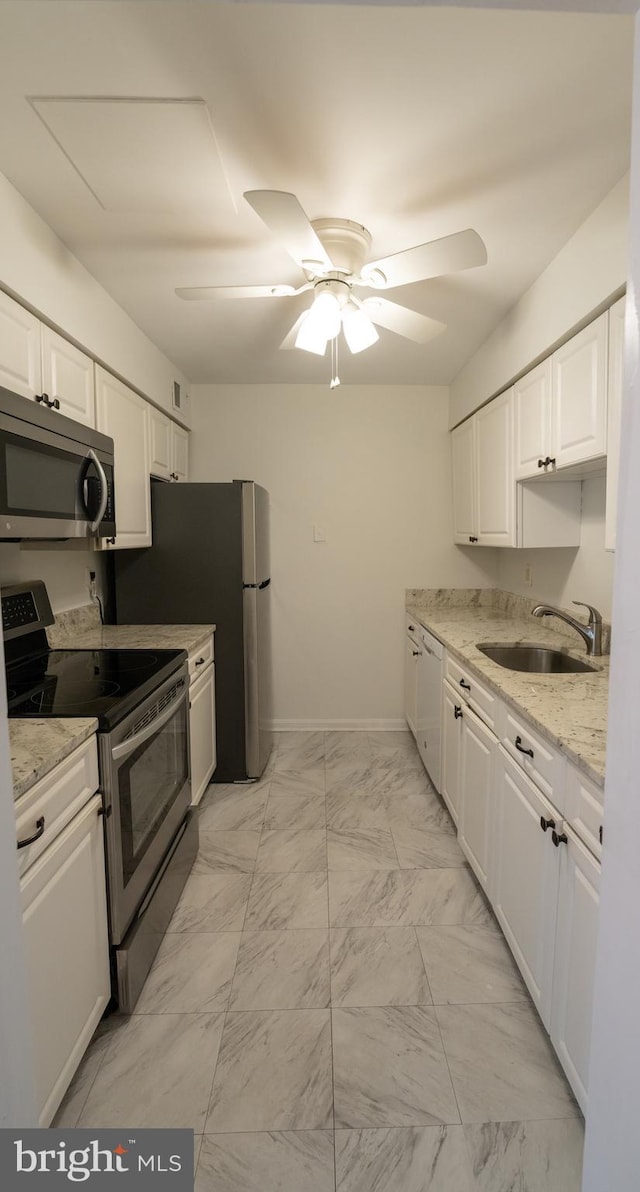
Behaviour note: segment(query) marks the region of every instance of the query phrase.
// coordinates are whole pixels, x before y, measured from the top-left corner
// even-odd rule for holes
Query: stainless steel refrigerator
[[[272,684],[270,616],[271,582],[269,548],[269,494],[254,482],[235,481],[227,483],[152,483],[152,513],[153,545],[146,549],[114,552],[111,556],[110,619],[117,623],[140,624],[168,623],[215,624],[217,764],[214,782],[255,780],[262,774],[272,747]]]

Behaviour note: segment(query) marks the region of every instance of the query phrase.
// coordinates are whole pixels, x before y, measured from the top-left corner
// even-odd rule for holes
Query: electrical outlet
[[[532,587],[533,577],[532,565],[527,563],[524,567],[524,578],[523,576],[524,586]]]

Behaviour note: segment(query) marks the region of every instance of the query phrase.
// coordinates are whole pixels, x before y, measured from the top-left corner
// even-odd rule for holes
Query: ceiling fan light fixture
[[[352,354],[356,354],[370,347],[379,340],[378,333],[372,322],[362,310],[349,304],[342,310],[342,323],[345,339]]]
[[[295,347],[312,353],[320,356],[324,356],[328,340],[320,327],[315,324],[311,317],[311,311],[309,311],[300,325],[295,341]]]

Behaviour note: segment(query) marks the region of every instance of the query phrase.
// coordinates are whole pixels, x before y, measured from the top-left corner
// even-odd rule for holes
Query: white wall
[[[185,422],[189,418],[183,413],[178,416],[171,406],[173,378],[188,388],[187,380],[146,336],[94,278],[2,174],[0,174],[0,286],[26,305],[152,401]]]
[[[526,369],[591,314],[596,313],[626,282],[628,265],[629,179],[625,176],[581,226],[480,348],[458,373],[451,385],[450,426],[455,425]]]
[[[447,425],[448,393],[444,387],[345,386],[333,392],[325,386],[193,386],[192,480],[254,479],[270,491],[272,506],[272,543],[275,718],[281,722],[403,724],[403,616],[405,587],[490,586],[495,582],[495,551],[460,550],[452,545],[450,456]],[[313,543],[313,524],[326,529],[326,544]]]
[[[582,509],[581,544],[579,548],[544,550],[498,550],[498,587],[567,608],[574,598],[595,605],[608,621],[611,616],[613,578],[615,554],[605,551],[605,495],[606,477],[598,474],[582,482]],[[528,587],[524,582],[524,571],[526,564],[532,568],[532,584]]]
[[[40,579],[45,582],[53,612],[59,612],[90,603],[86,573],[89,569],[95,571],[98,591],[101,596],[104,571],[104,560],[100,554],[86,550],[65,549],[45,550],[21,550],[18,544],[0,543],[0,587],[12,583]]]

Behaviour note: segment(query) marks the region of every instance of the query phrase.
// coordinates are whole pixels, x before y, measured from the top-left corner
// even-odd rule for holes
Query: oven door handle
[[[186,701],[188,693],[186,689],[180,698],[172,702],[161,714],[142,730],[113,748],[111,754],[114,761],[119,761],[131,755],[138,747],[149,739],[170,720],[177,711]]]
[[[89,532],[94,533],[97,531],[106,511],[108,500],[108,484],[105,472],[101,462],[93,449],[89,449],[84,461],[93,462],[97,470],[101,487],[101,497],[96,519],[89,524]],[[87,481],[85,476],[83,483],[83,498],[85,507],[85,511],[90,517],[87,505],[88,498],[87,493]]]

